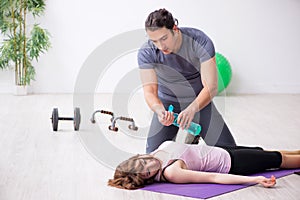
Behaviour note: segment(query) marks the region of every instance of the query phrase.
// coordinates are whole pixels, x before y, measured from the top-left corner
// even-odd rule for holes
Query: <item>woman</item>
[[[135,189],[140,188],[147,184],[155,182],[188,183],[208,183],[231,184],[245,184],[258,183],[266,187],[273,187],[276,183],[276,179],[273,175],[270,179],[262,176],[245,176],[270,169],[285,168],[300,168],[300,151],[266,151],[259,147],[243,147],[239,146],[228,148],[213,147],[201,142],[197,145],[185,144],[178,143],[171,141],[165,141],[154,153],[143,155],[136,155],[123,162],[117,167],[113,179],[108,180],[108,185],[115,187],[126,189]]]
[[[173,18],[172,14],[165,9],[159,9],[149,14],[146,20],[145,27],[149,40],[139,49],[138,56],[138,62],[140,70],[140,75],[143,86],[144,96],[147,103],[150,108],[154,113],[147,140],[146,152],[149,153],[155,150],[162,142],[175,139],[178,129],[176,126],[170,126],[172,123],[171,114],[166,111],[167,106],[171,104],[175,106],[174,112],[179,113],[178,122],[182,129],[187,128],[192,121],[202,125],[201,135],[208,145],[235,146],[236,144],[232,135],[224,121],[212,101],[217,92],[217,71],[215,59],[215,51],[213,43],[209,37],[202,31],[194,28],[184,27],[178,27],[178,20]],[[199,138],[192,138],[193,140],[189,143],[197,143]]]

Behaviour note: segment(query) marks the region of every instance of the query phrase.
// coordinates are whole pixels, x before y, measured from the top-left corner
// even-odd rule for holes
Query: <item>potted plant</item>
[[[36,18],[40,16],[45,12],[45,0],[0,0],[0,29],[1,33],[0,37],[2,40],[0,46],[0,68],[5,69],[13,67],[15,74],[15,85],[19,88],[26,88],[35,77],[35,69],[31,62],[34,60],[38,61],[40,55],[49,49],[51,44],[49,39],[50,35],[46,29],[41,28],[39,24],[35,23]],[[29,20],[32,23],[28,23]]]

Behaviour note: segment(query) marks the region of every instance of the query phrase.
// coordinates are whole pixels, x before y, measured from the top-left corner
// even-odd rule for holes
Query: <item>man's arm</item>
[[[190,122],[193,120],[195,113],[201,110],[202,109],[212,101],[213,97],[217,94],[218,88],[218,80],[217,69],[215,59],[215,57],[212,58],[202,63],[201,66],[200,71],[203,88],[194,101],[184,110],[179,114],[178,121],[181,127],[189,127]]]
[[[202,83],[204,87],[195,100],[196,102],[197,100],[198,108],[199,110],[203,109],[207,104],[209,104],[217,93],[218,91],[218,77],[216,64],[215,57],[212,58],[206,61],[201,64],[201,75]]]
[[[151,110],[157,114],[160,122],[164,125],[169,126],[173,121],[173,115],[169,112],[166,111],[163,104],[159,98],[158,97],[158,88],[157,77],[154,69],[140,69],[140,74],[141,80],[143,85],[144,97],[147,103]]]

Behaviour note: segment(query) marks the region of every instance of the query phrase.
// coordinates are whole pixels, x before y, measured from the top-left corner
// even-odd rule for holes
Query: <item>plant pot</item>
[[[18,96],[27,95],[28,93],[28,86],[26,85],[15,85],[14,88],[14,95]]]

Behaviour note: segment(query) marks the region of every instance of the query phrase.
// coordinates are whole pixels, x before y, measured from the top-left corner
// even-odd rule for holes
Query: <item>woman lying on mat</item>
[[[156,150],[150,154],[138,155],[132,157],[118,165],[115,171],[113,179],[108,180],[108,185],[125,189],[135,189],[140,188],[147,184],[155,182],[188,183],[208,183],[231,184],[252,184],[258,183],[266,187],[273,187],[276,183],[276,179],[273,175],[270,179],[263,176],[243,176],[265,171],[269,169],[288,168],[300,168],[300,151],[266,151],[259,147],[243,147],[239,146],[233,147],[221,147],[223,148],[209,146],[202,142],[197,145],[193,144],[183,144],[170,141],[166,141]]]

